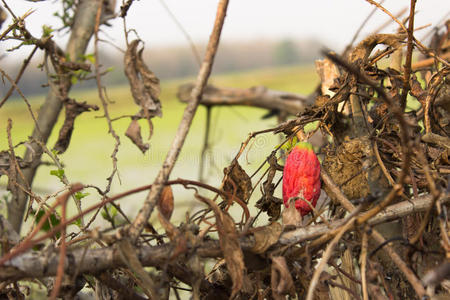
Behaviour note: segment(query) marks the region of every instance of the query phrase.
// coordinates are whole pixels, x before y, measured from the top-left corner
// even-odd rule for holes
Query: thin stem
[[[190,128],[191,124],[205,88],[210,74],[219,43],[221,33],[223,26],[228,5],[229,0],[221,0],[218,5],[217,14],[213,30],[209,41],[204,59],[198,75],[196,83],[191,95],[191,99],[184,111],[183,117],[178,128],[177,133],[167,154],[166,158],[154,183],[143,205],[133,223],[128,229],[129,234],[132,240],[136,241],[142,231],[145,224],[153,211],[155,206],[164,186],[168,179],[178,157]]]

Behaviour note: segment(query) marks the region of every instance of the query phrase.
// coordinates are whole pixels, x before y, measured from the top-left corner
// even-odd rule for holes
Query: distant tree
[[[274,51],[274,62],[279,65],[283,65],[287,64],[298,63],[300,59],[300,56],[296,45],[293,41],[289,39],[285,39],[280,42],[275,46]]]

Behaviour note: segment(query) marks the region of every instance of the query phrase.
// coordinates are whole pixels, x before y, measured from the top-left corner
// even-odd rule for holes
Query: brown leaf
[[[271,279],[271,283],[272,295],[275,300],[285,299],[285,295],[289,295],[294,296],[295,294],[294,283],[288,268],[284,256],[272,257]]]
[[[289,207],[284,209],[282,215],[282,222],[284,226],[290,226],[297,227],[301,226],[302,222],[302,217],[295,207],[295,200],[291,199],[289,203]]]
[[[234,161],[230,166],[224,169],[224,173],[228,175],[224,183],[223,190],[235,196],[245,202],[249,199],[252,189],[252,185],[250,177],[246,174],[245,170],[241,167],[237,161]]]
[[[410,79],[410,94],[414,96],[424,107],[425,103],[425,99],[427,94],[427,92],[422,89],[421,84],[418,80],[416,75],[414,74],[413,73]]]
[[[282,232],[282,227],[277,221],[267,226],[255,228],[253,233],[255,241],[255,245],[252,249],[253,253],[261,254],[265,252],[268,248],[277,242]]]
[[[267,178],[265,182],[264,180],[262,191],[262,197],[257,202],[255,206],[264,212],[266,212],[269,217],[270,222],[278,220],[280,216],[281,212],[281,208],[282,200],[277,198],[273,196],[276,186],[273,182],[275,177],[278,166],[277,159],[274,154],[268,158],[268,162],[270,166],[267,174]]]
[[[321,87],[322,95],[327,95],[331,97],[335,94],[332,90],[331,86],[332,87],[337,79],[341,76],[338,68],[329,58],[325,58],[322,60],[316,60],[315,65],[316,71],[319,75],[321,83]]]
[[[170,220],[174,207],[174,201],[173,194],[171,186],[168,185],[163,188],[162,192],[157,205],[159,210],[164,217],[168,220]]]
[[[58,139],[54,147],[54,148],[59,154],[64,153],[67,149],[70,143],[71,137],[74,127],[75,118],[83,112],[93,110],[97,111],[99,108],[95,105],[90,105],[85,102],[79,103],[72,99],[67,99],[64,101],[65,105],[65,118],[64,123],[60,130]]]
[[[125,54],[124,61],[124,72],[129,81],[132,95],[135,102],[137,104],[142,108],[142,115],[139,116],[149,119],[155,116],[162,117],[161,104],[158,98],[160,91],[159,80],[148,68],[143,61],[142,56],[143,48],[138,52],[137,48],[140,41],[138,40],[133,40],[130,44]]]
[[[238,236],[233,219],[225,212],[221,212],[220,215],[216,215],[216,221],[220,242],[220,246],[224,255],[226,265],[233,283],[230,299],[233,299],[237,293],[241,290],[243,282],[245,265],[244,264],[244,258],[242,250],[239,243]]]
[[[158,217],[161,225],[165,230],[167,235],[172,242],[173,246],[171,253],[170,259],[174,259],[179,255],[187,251],[187,241],[189,237],[189,232],[183,232],[181,231],[169,221],[173,211],[174,206],[174,202],[172,190],[171,186],[166,186],[163,190],[157,204],[158,210]]]
[[[402,33],[403,34],[374,34],[369,36],[362,41],[356,46],[354,48],[348,55],[350,62],[354,63],[359,60],[366,62],[370,54],[373,50],[378,44],[382,44],[387,45],[393,48],[397,48],[401,46],[401,42],[406,38],[406,34]]]
[[[143,142],[141,134],[141,128],[138,122],[138,121],[139,120],[133,119],[130,124],[125,134],[141,151],[144,155],[149,148],[149,144]]]
[[[152,99],[157,100],[159,97],[161,91],[160,86],[160,80],[156,76],[147,66],[144,62],[142,56],[143,50],[143,49],[139,50],[136,62],[137,69],[141,76],[144,86],[145,89],[150,95]]]
[[[200,200],[210,206],[215,215],[216,221],[216,225],[218,232],[220,245],[226,264],[228,271],[233,283],[230,299],[233,299],[236,295],[243,287],[245,266],[244,261],[244,256],[239,241],[239,237],[235,227],[234,221],[228,213],[221,210],[217,204],[210,199],[201,196],[196,193],[195,196]]]

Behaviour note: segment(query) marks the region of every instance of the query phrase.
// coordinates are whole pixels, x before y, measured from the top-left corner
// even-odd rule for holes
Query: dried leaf
[[[224,283],[227,279],[227,275],[225,270],[226,264],[225,259],[219,259],[215,264],[205,279],[209,281],[211,283],[213,283],[217,285],[225,284]]]
[[[329,58],[325,58],[322,60],[316,60],[315,63],[316,72],[318,73],[321,81],[321,87],[322,95],[329,95],[331,98],[335,94],[331,88],[334,84],[336,80],[340,77],[340,73],[338,68]]]
[[[256,202],[256,207],[263,211],[267,213],[270,222],[275,221],[279,219],[281,213],[281,209],[282,199],[279,199],[273,196],[276,187],[273,181],[275,177],[278,166],[277,159],[275,155],[271,155],[268,160],[270,166],[267,174],[267,178],[264,182],[262,186],[262,197]]]
[[[125,134],[141,151],[144,155],[149,148],[149,144],[143,142],[141,132],[141,128],[138,122],[138,120],[134,119],[133,119],[130,124]]]
[[[160,86],[160,82],[158,78],[156,76],[147,66],[144,62],[142,57],[143,49],[139,50],[136,62],[137,69],[140,74],[146,91],[150,94],[151,98],[155,100],[156,101],[159,97],[161,91]]]
[[[168,220],[170,220],[174,207],[174,201],[173,194],[171,186],[165,186],[162,192],[157,205],[159,210],[164,217]]]
[[[411,87],[410,91],[411,95],[413,95],[424,107],[425,103],[427,94],[427,92],[422,89],[421,84],[418,80],[416,75],[414,74],[413,73],[410,79],[410,87]]]
[[[366,62],[370,54],[373,50],[378,44],[382,44],[387,45],[393,48],[397,48],[401,46],[401,42],[406,38],[406,34],[402,33],[403,34],[374,34],[366,38],[362,41],[354,48],[352,52],[349,53],[349,60],[353,63],[359,60]]]
[[[65,118],[64,123],[60,130],[58,139],[54,147],[54,148],[59,154],[64,153],[67,149],[70,143],[71,137],[74,127],[75,118],[83,112],[93,110],[97,111],[99,109],[97,105],[90,105],[85,102],[79,103],[72,99],[66,99],[64,103],[65,103]]]
[[[300,227],[302,223],[302,217],[300,213],[295,207],[295,200],[291,199],[289,203],[289,207],[284,209],[282,215],[282,222],[284,226],[287,226]]]
[[[135,102],[137,104],[141,107],[142,111],[141,119],[143,117],[149,119],[155,116],[162,117],[161,104],[158,98],[160,91],[159,80],[148,68],[143,61],[142,54],[143,49],[136,51],[140,40],[133,40],[130,44],[125,54],[124,61],[124,68],[125,74],[129,81],[132,95]]]
[[[201,196],[196,193],[195,196],[200,200],[209,205],[213,211],[216,219],[216,225],[218,232],[220,245],[226,264],[228,271],[233,283],[230,299],[233,299],[236,295],[243,287],[245,266],[244,261],[244,256],[240,246],[238,234],[236,230],[234,222],[230,215],[220,209],[216,203],[210,199]]]
[[[294,296],[295,294],[294,283],[284,257],[280,256],[272,258],[271,279],[271,283],[272,295],[275,300],[285,299],[285,295],[289,295]]]
[[[265,252],[268,248],[277,242],[282,232],[282,227],[277,221],[267,226],[255,228],[253,234],[255,241],[255,245],[252,249],[253,253],[261,254]]]
[[[224,255],[226,265],[233,283],[230,299],[233,299],[237,293],[241,290],[243,283],[245,265],[244,264],[244,258],[242,250],[239,243],[238,236],[233,219],[226,212],[222,212],[218,215],[215,209],[216,217],[216,221],[220,242],[220,246]]]
[[[252,185],[250,177],[246,174],[245,170],[241,167],[237,161],[234,161],[230,166],[224,169],[224,173],[229,175],[224,182],[223,190],[237,197],[241,200],[245,202],[249,199],[252,189]]]

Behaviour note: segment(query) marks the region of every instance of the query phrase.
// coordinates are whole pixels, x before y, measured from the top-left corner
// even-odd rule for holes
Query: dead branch
[[[192,91],[190,100],[184,112],[183,117],[179,125],[176,135],[168,152],[162,167],[141,209],[135,219],[133,223],[128,229],[131,239],[136,240],[139,236],[151,214],[161,193],[165,183],[168,179],[178,157],[186,137],[205,88],[209,77],[217,50],[224,21],[228,5],[228,0],[221,0],[218,5],[217,13],[213,31],[210,37],[205,56],[197,78],[196,84]]]
[[[420,196],[418,199],[413,199],[409,201],[405,201],[389,206],[368,221],[367,223],[372,226],[383,223],[395,220],[415,212],[422,212],[427,210],[432,202],[432,196],[430,195]],[[314,226],[310,226],[283,233],[278,241],[283,244],[298,243],[318,237],[331,230],[338,228],[344,224],[344,220],[340,219],[329,223],[329,225],[325,224],[319,224]],[[443,202],[448,203],[450,202],[450,197],[446,196],[441,198]]]
[[[108,126],[108,131],[115,140],[115,144],[111,155],[112,163],[112,170],[110,175],[107,179],[107,183],[104,194],[109,193],[111,186],[114,176],[117,172],[117,153],[119,149],[120,139],[113,127],[111,119],[108,108],[108,103],[106,100],[105,92],[102,85],[101,80],[99,60],[99,54],[98,45],[99,39],[98,34],[101,21],[102,11],[102,6],[98,6],[96,12],[95,18],[94,33],[94,50],[95,60],[95,75],[97,86],[98,95],[101,101],[104,113]],[[84,227],[84,222],[82,218],[83,223],[82,224]]]
[[[207,106],[232,106],[237,105],[257,107],[271,110],[275,110],[287,113],[291,115],[295,115],[303,112],[308,105],[312,105],[314,102],[314,97],[308,97],[301,95],[268,89],[262,86],[254,87],[246,89],[217,87],[209,84],[205,89],[200,104]],[[177,96],[181,102],[188,102],[194,85],[192,84],[186,84],[179,87],[177,94]]]
[[[46,277],[55,275],[59,261],[59,254],[57,250],[50,253],[30,251],[6,261],[0,270],[0,281],[13,281],[29,277],[38,278]],[[77,265],[79,273],[96,274],[105,270],[126,266],[120,254],[115,245],[99,249],[67,249],[67,258],[64,269],[67,274],[71,274],[73,264]],[[368,225],[374,225],[398,219],[407,215],[425,211],[429,206],[432,200],[432,195],[426,195],[421,197],[389,206],[381,213],[369,220]],[[315,239],[332,230],[339,228],[344,224],[345,220],[340,219],[332,222],[328,225],[324,224],[313,225],[282,233],[278,241],[281,245],[289,245]],[[170,243],[157,246],[143,246],[135,248],[141,264],[145,266],[161,266],[169,258],[172,245]],[[201,242],[197,249],[189,249],[201,257],[219,257],[223,255],[218,241],[210,240]],[[254,236],[240,237],[240,245],[243,250],[249,251],[256,250]],[[441,203],[450,203],[450,196],[445,196],[440,198]]]

